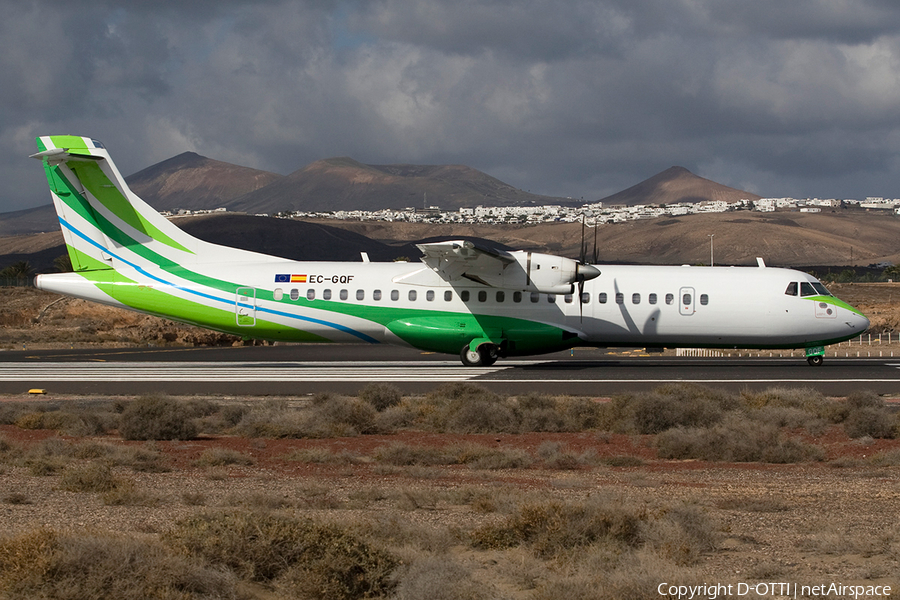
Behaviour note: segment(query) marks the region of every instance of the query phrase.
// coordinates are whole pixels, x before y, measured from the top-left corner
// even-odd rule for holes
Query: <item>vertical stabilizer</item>
[[[143,247],[176,263],[192,262],[199,242],[173,225],[131,191],[101,143],[90,138],[74,136],[43,136],[36,139],[40,151],[31,157],[42,160],[45,172],[73,266],[76,271],[86,271],[116,268],[123,248],[136,253]]]

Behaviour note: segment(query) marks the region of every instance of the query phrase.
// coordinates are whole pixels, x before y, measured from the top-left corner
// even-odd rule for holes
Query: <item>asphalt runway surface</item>
[[[33,389],[43,389],[52,394],[132,395],[156,392],[193,395],[306,395],[325,391],[353,394],[372,381],[393,383],[409,394],[426,392],[443,383],[468,381],[496,391],[516,394],[528,392],[599,396],[651,389],[668,382],[689,382],[733,391],[781,386],[814,388],[831,397],[862,390],[900,397],[900,357],[865,357],[879,349],[862,348],[862,358],[826,356],[824,366],[811,367],[799,352],[761,352],[762,357],[698,358],[647,355],[638,349],[581,349],[533,357],[504,359],[487,368],[465,367],[453,356],[382,345],[328,345],[324,344],[207,348],[132,348],[128,349],[22,350],[0,352],[0,394],[21,394]]]

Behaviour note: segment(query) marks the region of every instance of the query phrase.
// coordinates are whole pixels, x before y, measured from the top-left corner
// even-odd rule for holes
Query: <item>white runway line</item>
[[[104,362],[88,363],[68,362],[46,363],[0,363],[0,381],[118,381],[252,382],[355,381],[431,381],[438,382],[465,381],[508,368],[503,366],[484,368],[469,368],[454,362],[423,362],[396,363],[366,362],[337,366],[333,363],[266,363],[250,362],[240,363],[194,362],[173,363],[169,362]]]

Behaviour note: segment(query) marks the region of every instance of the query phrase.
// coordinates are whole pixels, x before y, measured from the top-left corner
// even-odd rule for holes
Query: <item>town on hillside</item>
[[[584,220],[591,225],[664,217],[674,217],[694,214],[749,210],[768,212],[782,210],[812,213],[844,207],[856,207],[861,209],[882,210],[887,214],[900,215],[900,198],[868,197],[863,201],[852,199],[822,199],[816,198],[798,199],[786,197],[780,198],[741,199],[735,202],[721,201],[683,202],[659,205],[612,205],[604,207],[602,202],[589,203],[578,206],[546,205],[538,206],[486,206],[464,207],[454,211],[444,211],[435,205],[425,208],[384,209],[376,211],[354,210],[342,210],[322,212],[284,211],[272,215],[264,214],[256,215],[296,219],[325,219],[371,221],[433,223],[526,224],[556,222],[578,222]],[[192,215],[226,211],[225,207],[212,210],[179,210],[175,213],[162,211],[167,216]]]

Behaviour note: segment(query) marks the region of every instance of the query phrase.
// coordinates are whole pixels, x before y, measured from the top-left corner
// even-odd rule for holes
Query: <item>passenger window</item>
[[[461,298],[463,302],[468,302],[470,298],[470,292],[467,290],[463,290],[460,294]]]
[[[316,295],[314,289],[308,289],[306,296],[308,300],[314,300]]]
[[[641,297],[639,293],[634,293],[632,296],[632,303],[635,304],[640,304],[641,300]]]
[[[573,295],[571,294],[565,294],[564,297],[564,302],[568,304],[571,304],[573,301]]]
[[[707,294],[701,294],[700,297],[700,304],[705,306],[708,305],[709,299]]]
[[[622,293],[616,293],[616,303],[619,304],[624,304],[624,294]]]
[[[496,301],[499,303],[503,303],[505,300],[505,293],[502,291],[497,291],[496,294]]]
[[[589,293],[585,292],[584,291],[581,295],[581,299],[580,299],[582,304],[588,304],[590,301],[590,297]]]
[[[809,282],[800,282],[800,294],[802,297],[811,296],[817,295],[817,292]]]
[[[599,294],[598,301],[599,303],[604,304],[607,302],[607,293],[603,292]]]
[[[356,297],[357,301],[363,301],[365,296],[365,291],[360,289],[356,291]]]
[[[482,290],[478,292],[478,301],[481,302],[486,302],[487,298],[487,292],[483,290]]]
[[[348,298],[348,290],[344,289],[340,289],[339,296],[340,300],[347,300]]]
[[[408,297],[409,301],[416,301],[417,297],[417,291],[415,290],[410,290],[408,294]]]
[[[453,296],[453,292],[448,290],[444,292],[444,301],[449,302],[451,301]]]
[[[327,289],[323,290],[323,299],[326,300],[330,300],[332,296],[332,292],[330,289]]]
[[[392,290],[390,294],[391,301],[395,301],[399,300],[399,291],[397,290]]]
[[[273,293],[273,300],[278,301],[282,300],[284,293],[283,295],[283,290],[280,288],[276,288]]]
[[[547,301],[550,303],[555,303],[556,301],[556,294],[547,294]]]
[[[691,294],[687,293],[683,295],[682,302],[685,306],[690,306],[692,302],[692,298]]]
[[[426,301],[430,302],[434,300],[435,294],[433,290],[428,290],[426,293]]]
[[[291,300],[296,301],[299,299],[299,290],[297,289],[291,289],[290,294],[290,296]]]
[[[649,304],[654,305],[658,304],[657,303],[657,294],[653,293],[649,294],[648,299]]]
[[[798,291],[798,286],[797,282],[792,282],[788,284],[784,295],[796,296]]]
[[[380,301],[382,297],[382,291],[379,289],[377,289],[373,291],[373,300],[378,301]]]
[[[513,302],[518,303],[520,303],[522,299],[522,293],[518,291],[517,291],[513,293]]]
[[[670,293],[667,293],[665,297],[665,303],[668,305],[672,305],[674,302],[674,295]]]
[[[531,292],[530,297],[531,302],[536,304],[539,300],[540,294],[537,292]]]

